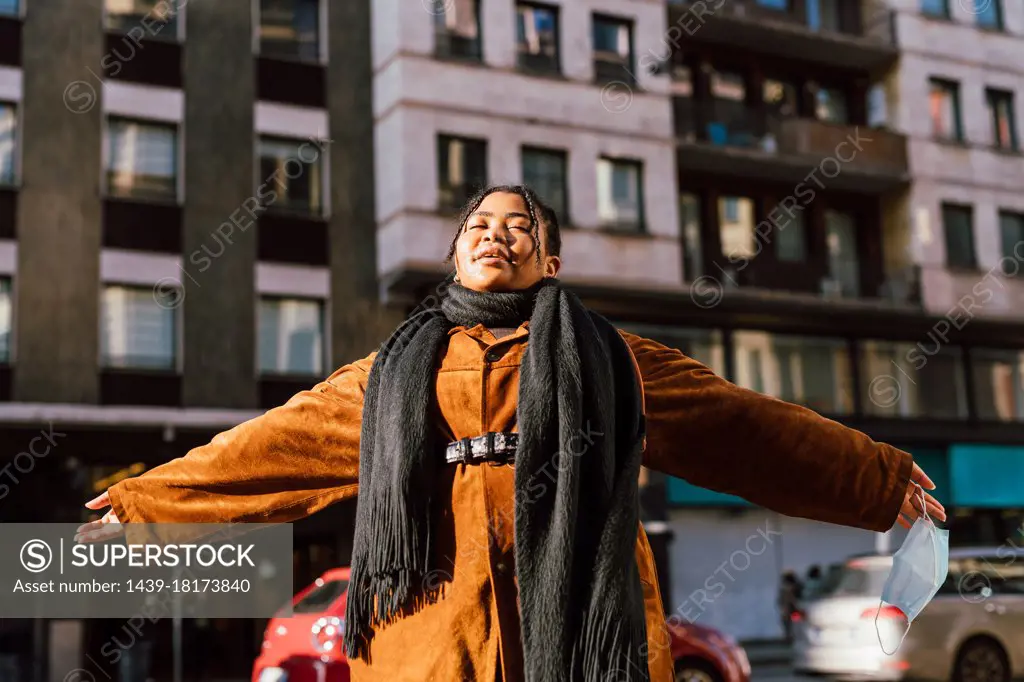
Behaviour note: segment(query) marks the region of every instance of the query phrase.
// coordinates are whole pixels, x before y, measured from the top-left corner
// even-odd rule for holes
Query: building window
[[[487,143],[483,140],[440,135],[438,141],[439,207],[443,210],[459,210],[474,193],[487,185]]]
[[[1018,150],[1018,140],[1015,117],[1014,96],[1012,92],[993,89],[986,89],[986,99],[992,126],[993,142],[994,146],[1004,149],[1013,150]]]
[[[13,302],[12,283],[11,278],[0,278],[0,363],[5,364],[11,363],[11,339],[13,323]]]
[[[1024,214],[1005,211],[1000,211],[999,216],[1002,257],[1001,261],[1003,272],[1009,276],[1016,276],[1019,271],[1018,261],[1024,260]]]
[[[830,286],[834,288],[823,293],[836,293],[846,297],[856,297],[860,295],[860,273],[857,240],[856,220],[852,214],[827,209],[825,216],[826,226],[826,244],[828,252]]]
[[[145,30],[145,37],[153,37],[169,40],[176,40],[179,35],[179,24],[175,4],[167,0],[105,0],[106,16],[106,28],[112,32],[127,33],[138,26]],[[178,0],[178,4],[184,7],[184,2]]]
[[[596,15],[593,19],[593,34],[595,79],[600,82],[610,82],[621,81],[634,85],[633,68],[633,31],[631,21]]]
[[[790,402],[802,405],[824,414],[849,414],[853,412],[852,372],[848,345],[844,340],[838,339],[778,335],[753,331],[739,331],[734,334],[736,384]]]
[[[931,16],[950,19],[950,13],[949,0],[921,0],[921,13]]]
[[[786,262],[804,262],[807,257],[807,239],[804,212],[800,210],[793,213],[783,212],[779,221],[775,223],[775,232],[776,254],[779,261]]]
[[[319,0],[260,0],[259,32],[260,52],[262,56],[314,62],[320,62],[320,13]]]
[[[689,98],[693,96],[693,80],[691,68],[685,65],[673,64],[670,74],[670,87],[672,96],[684,98]]]
[[[561,224],[569,224],[568,209],[567,166],[567,157],[563,151],[524,147],[522,151],[522,173],[524,183],[535,190],[542,200],[553,209]]]
[[[482,30],[480,18],[480,0],[434,0],[436,5],[432,10],[435,17],[435,28],[436,52],[439,56],[460,58],[478,61],[482,61]]]
[[[946,250],[947,267],[971,269],[976,268],[973,228],[973,209],[968,206],[961,206],[949,204],[943,204],[941,208]]]
[[[0,0],[0,16],[12,16],[17,17],[20,13],[20,5],[19,0]]]
[[[17,111],[14,105],[0,102],[0,185],[14,185],[16,180],[15,166],[16,162],[16,133]]]
[[[1002,4],[1001,0],[974,0],[973,14],[975,13],[977,25],[987,29],[1000,30],[1004,29],[1002,8]]]
[[[807,14],[807,26],[813,30],[818,31],[840,32],[843,30],[842,17],[839,7],[840,0],[808,0],[806,8]]]
[[[1024,421],[1024,353],[986,349],[971,350],[974,385],[978,415],[980,419],[998,421]]]
[[[325,358],[325,326],[323,302],[318,300],[273,298],[268,297],[260,299],[258,317],[258,369],[260,374],[283,375],[321,376],[324,370]]]
[[[681,193],[680,201],[681,232],[683,239],[684,277],[692,282],[704,274],[703,267],[702,229],[701,210],[702,204],[699,195],[691,193]]]
[[[764,80],[763,89],[763,98],[769,111],[776,116],[785,117],[795,117],[798,112],[798,89],[793,83],[769,78]]]
[[[616,159],[603,158],[598,161],[598,213],[602,227],[623,231],[636,232],[644,232],[643,194],[642,187],[643,180],[642,167],[641,162]]]
[[[176,369],[177,343],[177,309],[174,304],[174,296],[169,292],[159,292],[151,287],[138,287],[110,285],[103,288],[101,304],[101,357],[103,367],[170,370]]]
[[[846,94],[841,89],[824,87],[819,87],[816,93],[815,114],[817,119],[822,121],[845,124],[849,122]]]
[[[881,341],[864,341],[860,347],[861,366],[862,406],[865,414],[872,416],[906,418],[965,419],[967,415],[965,379],[960,348],[949,346],[930,337],[916,344]]]
[[[526,3],[519,3],[517,7],[517,29],[518,63],[521,68],[532,71],[558,73],[560,69],[558,11],[557,7]]]
[[[754,229],[756,224],[754,199],[748,197],[728,196],[720,196],[718,202],[719,230],[722,254],[733,262],[743,259],[752,259],[758,252]]]
[[[963,141],[959,83],[933,78],[930,82],[930,92],[929,99],[932,124],[932,133],[936,138],[958,141]]]
[[[109,124],[107,172],[107,192],[113,196],[164,199],[173,199],[177,198],[178,146],[177,127],[173,125],[116,118],[111,118]]]
[[[615,325],[629,333],[638,335],[679,351],[684,355],[704,365],[720,376],[725,377],[726,373],[725,353],[722,332],[717,329],[687,328],[625,323]]]
[[[258,144],[258,154],[261,180],[273,185],[274,200],[271,208],[317,216],[323,215],[324,197],[324,185],[322,163],[322,155],[316,151],[308,151],[308,141],[283,138],[261,137]]]

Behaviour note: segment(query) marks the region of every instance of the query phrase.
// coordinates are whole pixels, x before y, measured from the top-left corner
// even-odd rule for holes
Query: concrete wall
[[[674,138],[667,77],[637,73],[638,88],[619,83],[606,88],[593,84],[591,14],[596,11],[633,19],[636,62],[646,63],[666,52],[666,16],[663,3],[635,0],[628,2],[595,1],[560,4],[561,59],[565,78],[542,78],[524,75],[515,70],[515,3],[483,3],[484,66],[434,60],[434,18],[427,0],[414,10],[399,0],[374,2],[373,46],[378,232],[378,270],[382,275],[407,267],[439,267],[454,226],[437,215],[436,136],[440,132],[488,139],[488,173],[491,182],[515,182],[521,179],[520,146],[535,145],[568,150],[569,173],[569,224],[578,230],[566,230],[563,277],[569,280],[596,277],[618,281],[681,286]],[[651,237],[624,237],[597,233],[597,159],[604,154],[643,160],[645,212]]]
[[[183,400],[188,406],[254,407],[257,399],[254,365],[256,337],[254,279],[256,255],[256,230],[235,230],[230,243],[222,245],[214,231],[254,194],[256,174],[254,168],[254,110],[255,86],[252,50],[252,18],[248,6],[234,3],[190,3],[187,13],[187,46],[184,52],[185,108],[184,149],[185,208],[184,213],[184,253],[186,257],[205,246],[214,254],[221,253],[203,272],[183,278],[186,293],[183,306],[184,358]]]
[[[20,113],[19,150],[22,166],[17,225],[18,240],[14,332],[14,400],[85,403],[98,401],[99,297],[99,258],[101,238],[101,206],[100,201],[102,120],[99,99],[100,86],[88,71],[99,72],[105,41],[101,26],[102,0],[59,0],[33,4],[23,23],[23,94]],[[74,111],[62,104],[62,95],[66,95]]]
[[[898,27],[903,53],[895,79],[897,97],[892,111],[895,125],[908,134],[913,188],[902,213],[907,237],[890,241],[906,259],[923,265],[925,304],[932,313],[945,314],[968,294],[976,300],[974,314],[993,317],[1020,317],[1024,300],[1024,277],[1005,279],[998,275],[1001,248],[998,215],[999,210],[1024,211],[1024,155],[992,151],[992,130],[985,100],[986,87],[1014,91],[1018,135],[1024,135],[1024,3],[1003,1],[1007,34],[975,29],[969,3],[952,1],[953,22],[927,18],[919,14],[917,0],[893,0],[892,5],[901,10]],[[940,207],[943,201],[973,205],[978,273],[950,273],[946,268],[946,254]],[[932,141],[927,90],[931,76],[960,82],[962,121],[967,143],[960,145]],[[991,287],[992,296],[983,292]]]

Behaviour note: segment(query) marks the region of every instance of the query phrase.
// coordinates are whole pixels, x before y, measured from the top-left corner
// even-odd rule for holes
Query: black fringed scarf
[[[514,532],[526,681],[531,682],[648,682],[644,604],[635,555],[639,518],[638,482],[644,426],[640,390],[630,349],[607,319],[590,311],[555,279],[546,279],[527,291],[483,294],[452,283],[440,308],[416,314],[401,325],[381,347],[370,371],[364,400],[357,511],[344,640],[348,657],[367,656],[372,629],[409,613],[431,598],[423,583],[430,573],[431,485],[435,472],[446,464],[433,409],[436,368],[452,326],[516,327],[530,319],[529,340],[520,370],[517,418],[519,441],[515,462],[515,489],[522,492],[540,476],[557,479],[540,498],[516,507]]]

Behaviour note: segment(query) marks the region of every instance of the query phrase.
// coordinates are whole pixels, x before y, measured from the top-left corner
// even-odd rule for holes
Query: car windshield
[[[348,580],[330,580],[313,589],[293,606],[293,613],[300,614],[318,613],[324,611],[342,595],[347,588]]]
[[[818,594],[818,598],[831,597],[856,596],[880,596],[890,570],[888,566],[861,566],[847,565],[838,570],[829,572]]]

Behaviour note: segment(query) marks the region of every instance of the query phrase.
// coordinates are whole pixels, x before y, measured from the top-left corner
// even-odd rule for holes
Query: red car
[[[672,640],[671,651],[675,666],[675,682],[749,682],[751,670],[746,652],[733,637],[711,628],[693,623],[676,623],[674,619],[670,619],[667,625]]]
[[[349,668],[341,646],[349,572],[349,568],[336,568],[326,572],[311,585],[296,595],[293,601],[293,616],[288,618],[276,617],[270,620],[265,632],[262,650],[253,667],[252,682],[349,682]],[[668,627],[671,638],[671,653],[675,664],[675,682],[750,682],[750,666],[745,652],[733,638],[710,628],[694,624],[676,624],[670,620]]]

